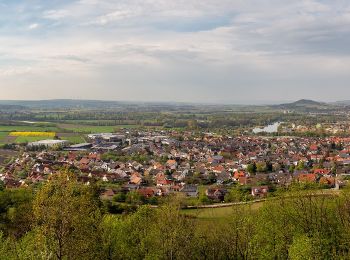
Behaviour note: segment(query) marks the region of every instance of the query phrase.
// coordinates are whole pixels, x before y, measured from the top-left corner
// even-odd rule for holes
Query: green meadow
[[[237,207],[242,207],[242,205],[235,205],[234,206],[224,207],[214,208],[210,208],[188,209],[183,209],[182,212],[183,214],[195,217],[199,220],[206,221],[210,221],[225,220],[229,218],[234,214],[235,214]],[[253,210],[257,210],[262,206],[264,202],[258,202],[254,203],[249,203],[243,206],[246,208],[252,209]]]

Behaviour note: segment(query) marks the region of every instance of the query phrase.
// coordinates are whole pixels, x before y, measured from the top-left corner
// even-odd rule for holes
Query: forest
[[[53,176],[46,184],[36,190],[28,188],[7,190],[0,187],[0,259],[348,259],[350,255],[350,190],[344,189],[334,195],[301,191],[286,193],[277,198],[265,201],[261,207],[255,208],[248,205],[234,206],[233,214],[224,219],[202,220],[180,208],[181,200],[173,198],[159,207],[141,206],[133,213],[118,215],[109,214],[97,194],[97,187],[80,184],[73,175],[64,172]]]

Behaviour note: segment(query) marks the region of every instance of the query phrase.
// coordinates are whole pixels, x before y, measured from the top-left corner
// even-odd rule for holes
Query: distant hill
[[[271,106],[271,107],[279,109],[292,110],[301,110],[305,111],[305,110],[309,111],[314,110],[320,110],[329,109],[333,107],[329,104],[312,100],[304,99],[302,99],[295,102]]]
[[[303,99],[290,103],[286,103],[275,105],[240,105],[206,104],[193,103],[171,102],[139,102],[92,100],[59,99],[55,99],[51,100],[0,100],[0,110],[48,109],[56,110],[57,109],[70,109],[77,110],[81,109],[96,110],[133,111],[140,111],[144,112],[151,111],[176,111],[193,110],[204,111],[219,110],[226,111],[227,109],[232,110],[242,111],[243,110],[248,111],[256,109],[270,109],[287,110],[305,112],[316,111],[335,110],[349,106],[350,110],[350,101],[342,101],[331,103],[318,102],[313,100]]]
[[[0,111],[5,110],[22,110],[26,108],[24,106],[16,105],[4,104],[0,104]]]
[[[278,105],[280,106],[291,107],[298,107],[313,106],[311,107],[318,106],[324,106],[328,104],[320,102],[319,102],[312,100],[305,99],[301,99],[301,100],[296,101],[292,103],[282,104]]]
[[[341,100],[343,101],[338,101],[330,103],[338,106],[350,106],[350,100]]]
[[[300,100],[299,100],[293,103],[291,103],[291,105],[298,106],[319,106],[326,105],[326,103],[314,101],[315,100],[302,99]]]
[[[95,110],[93,109],[118,110],[122,110],[131,111],[138,110],[143,111],[176,110],[180,108],[183,109],[193,109],[195,105],[191,104],[176,102],[143,102],[115,101],[93,100],[85,100],[63,99],[55,99],[51,100],[0,100],[0,106],[13,106],[22,107],[28,109],[88,109]]]
[[[29,108],[42,108],[47,109],[68,108],[109,108],[119,106],[122,102],[113,101],[109,101],[87,100],[83,100],[61,99],[55,99],[53,100],[12,100],[0,101],[0,105],[19,106]]]

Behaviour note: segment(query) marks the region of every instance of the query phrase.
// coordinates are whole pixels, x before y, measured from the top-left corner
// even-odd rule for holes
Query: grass
[[[62,140],[66,140],[70,142],[72,144],[82,143],[86,142],[86,141],[83,135],[79,133],[69,133],[65,132],[63,133],[57,133],[57,136]]]
[[[70,125],[66,125],[65,124],[64,129],[71,130],[74,132],[81,133],[92,133],[109,132],[114,132],[115,128],[114,126],[82,126]]]
[[[224,207],[222,208],[215,208],[195,209],[187,209],[183,210],[183,214],[184,213],[187,215],[195,216],[196,217],[200,220],[214,220],[225,219],[232,215],[234,211],[233,212],[233,207]]]
[[[16,143],[25,143],[34,142],[42,140],[52,139],[53,138],[43,136],[39,137],[41,136],[18,136],[15,140]]]
[[[235,207],[238,207],[236,206],[230,206],[232,207],[213,208],[193,209],[183,209],[182,211],[184,214],[197,217],[198,220],[207,221],[227,220],[235,211]],[[263,202],[256,202],[258,203],[254,203],[245,205],[245,207],[249,207],[253,210],[256,210],[260,208],[263,204]]]
[[[1,126],[0,127],[0,132],[14,132],[16,131],[27,132],[31,131],[36,132],[42,132],[51,131],[55,132],[57,129],[58,131],[57,127],[51,126],[44,126],[20,125],[3,125]]]
[[[101,126],[105,125],[125,127],[136,125],[132,123],[128,124],[119,124],[115,121],[117,120],[98,120],[93,119],[89,120],[65,120],[60,123],[71,124],[83,124],[89,126],[89,125],[96,126],[96,124]]]
[[[70,130],[77,133],[97,133],[110,132],[114,132],[118,129],[125,128],[134,128],[138,126],[134,125],[127,125],[107,126],[92,126],[86,125],[66,124],[60,124],[60,127],[63,129]]]
[[[61,137],[60,139],[69,141],[72,145],[73,144],[83,143],[87,141],[81,136],[63,136],[65,137]]]

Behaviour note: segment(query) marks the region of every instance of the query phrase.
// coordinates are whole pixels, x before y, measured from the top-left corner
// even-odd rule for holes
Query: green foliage
[[[232,154],[228,152],[222,152],[219,154],[225,158],[225,159],[229,160],[233,158]]]
[[[301,170],[305,169],[306,166],[305,165],[304,161],[299,161],[296,168],[297,170]]]
[[[313,246],[310,238],[304,235],[302,235],[294,238],[292,244],[289,249],[289,258],[292,260],[309,260],[313,259]]]
[[[105,254],[105,259],[184,259],[190,255],[190,251],[194,228],[192,220],[182,215],[176,206],[168,206],[157,209],[153,209],[147,206],[141,206],[136,213],[123,218],[112,216],[106,216],[103,220],[102,224],[103,236],[103,246]]]
[[[151,158],[149,155],[143,154],[122,155],[112,151],[113,152],[108,152],[103,154],[101,158],[104,161],[122,161],[120,162],[135,161],[141,163],[143,163],[149,161]]]
[[[208,198],[209,197],[205,195],[207,194],[202,193],[201,195],[200,193],[199,200],[200,202],[205,205],[205,204],[209,204],[214,203]]]
[[[0,259],[348,259],[350,255],[350,191],[345,189],[338,194],[323,193],[318,190],[302,190],[296,185],[277,197],[258,204],[236,205],[231,208],[221,208],[226,212],[220,218],[214,209],[206,209],[205,217],[200,217],[200,210],[180,210],[181,198],[173,197],[157,208],[149,206],[138,206],[146,200],[136,192],[129,193],[124,199],[135,205],[118,202],[119,198],[99,203],[94,188],[79,184],[72,174],[62,173],[54,176],[43,186],[38,191],[32,204],[32,191],[22,189],[0,192],[1,229],[0,234]],[[226,201],[240,201],[249,197],[249,187],[233,187],[225,197]],[[112,213],[124,212],[124,214],[110,214],[112,207],[116,211]],[[109,207],[108,212],[100,209],[104,207]]]
[[[126,201],[126,197],[125,193],[121,192],[117,193],[113,198],[113,200],[116,202],[124,202]]]
[[[289,166],[288,171],[291,173],[293,173],[295,169],[295,165],[293,164]]]
[[[61,174],[53,175],[49,182],[43,186],[36,196],[33,207],[34,223],[36,233],[34,237],[37,243],[44,246],[58,259],[95,259],[98,252],[99,243],[98,228],[101,216],[98,208],[96,198],[91,188],[78,183],[74,177],[69,174],[63,173]]]
[[[248,163],[247,170],[250,174],[256,173],[257,169],[257,165],[254,163],[256,162],[249,164]]]
[[[15,145],[14,144],[10,144],[6,143],[7,144],[1,145],[2,150],[3,149],[10,150],[14,150],[15,149]]]
[[[132,192],[127,193],[125,200],[128,203],[132,205],[139,205],[143,204],[144,200],[145,200],[143,196],[141,196],[141,194],[139,192],[135,191],[130,191]]]
[[[266,172],[267,170],[267,166],[266,162],[260,162],[256,163],[256,171],[259,172]]]
[[[118,155],[114,152],[106,152],[108,153],[104,153],[101,157],[102,160],[105,161],[118,161],[119,159]]]
[[[225,202],[238,202],[246,200],[246,198],[248,194],[243,189],[237,188],[232,188],[225,196]]]
[[[4,189],[6,190],[0,191],[0,232],[2,231],[6,235],[12,237],[19,238],[29,230],[30,230],[32,210],[31,209],[32,200],[33,198],[31,190],[22,189],[18,189],[10,190]]]

